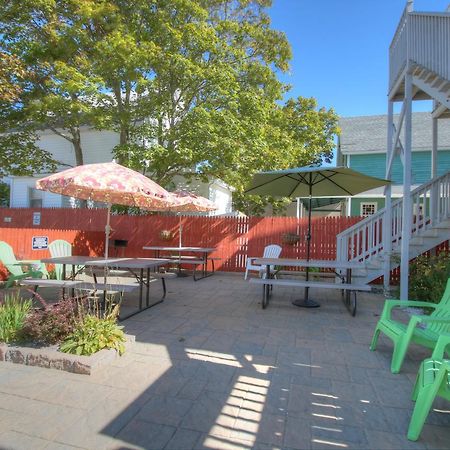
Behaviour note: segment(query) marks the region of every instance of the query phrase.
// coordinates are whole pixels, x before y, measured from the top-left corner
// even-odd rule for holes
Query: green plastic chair
[[[382,332],[394,342],[394,349],[391,364],[391,373],[398,373],[400,370],[410,343],[413,342],[432,349],[434,348],[439,337],[442,333],[450,332],[450,280],[449,278],[441,301],[437,304],[427,302],[417,301],[386,300],[382,314],[376,326],[370,349],[375,352],[380,331]],[[425,316],[413,315],[410,319],[408,325],[398,322],[391,318],[391,312],[394,307],[420,307],[435,308],[430,316]],[[416,327],[420,324],[425,324],[426,328]]]
[[[450,343],[450,335],[445,334],[440,336],[437,342],[431,358],[426,359],[421,363],[416,380],[412,395],[412,400],[416,402],[410,422],[407,435],[408,439],[415,441],[419,437],[434,400],[438,396],[450,401],[450,361],[443,358]]]
[[[0,241],[0,260],[7,269],[10,274],[6,283],[6,288],[10,287],[17,281],[28,277],[35,278],[41,278],[48,275],[45,265],[38,260],[30,260],[29,270],[25,272],[17,259],[11,246],[4,241]]]

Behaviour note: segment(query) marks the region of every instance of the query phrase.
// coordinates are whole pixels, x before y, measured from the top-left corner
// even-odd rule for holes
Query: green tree
[[[27,80],[20,112],[34,123],[40,123],[73,143],[77,164],[83,163],[80,133],[81,124],[117,131],[121,137],[115,153],[120,162],[149,175],[158,182],[166,186],[175,175],[204,178],[218,177],[237,188],[236,201],[253,203],[242,193],[249,178],[255,171],[309,164],[330,155],[333,133],[336,129],[336,117],[332,111],[318,110],[314,99],[297,99],[281,104],[289,88],[278,79],[279,72],[287,71],[291,52],[285,34],[272,29],[267,10],[272,0],[110,0],[6,0],[1,8],[0,30],[10,51],[16,53],[37,76]]]
[[[17,123],[22,131],[24,124],[28,131],[43,128],[51,129],[54,133],[70,142],[73,146],[76,164],[83,164],[83,157],[80,126],[92,123],[96,115],[96,96],[103,86],[101,80],[92,73],[90,61],[83,45],[83,36],[86,32],[85,16],[82,12],[84,7],[90,4],[94,5],[98,2],[73,0],[62,1],[46,0],[6,0],[0,4],[0,33],[3,37],[0,50],[8,54],[14,54],[22,63],[24,75],[17,80],[20,91],[20,99],[8,113],[7,120]],[[100,2],[104,7],[107,15],[109,13],[107,2]]]
[[[20,129],[16,114],[23,96],[23,82],[29,75],[20,59],[15,55],[0,51],[0,180],[5,174],[20,175],[31,175],[37,171],[54,170],[55,163],[50,154],[35,145],[37,137],[29,127],[23,124]]]

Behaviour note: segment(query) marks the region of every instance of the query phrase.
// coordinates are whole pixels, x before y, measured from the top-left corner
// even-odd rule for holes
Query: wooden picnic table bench
[[[364,291],[368,292],[371,291],[371,286],[364,284],[340,283],[328,283],[317,281],[310,281],[287,279],[273,279],[253,278],[249,281],[254,284],[266,285],[270,287],[277,286],[313,288],[330,289],[338,289],[342,291],[344,303],[354,317],[355,316],[357,303],[356,295],[357,291]],[[263,301],[263,309],[265,309],[268,304],[268,298]]]
[[[308,289],[312,288],[337,289],[342,291],[342,296],[344,303],[354,317],[356,313],[357,300],[356,293],[359,291],[371,291],[371,287],[366,284],[356,284],[351,282],[351,273],[352,269],[361,268],[361,264],[349,262],[318,260],[303,260],[287,258],[256,258],[255,263],[266,267],[265,278],[254,278],[250,279],[250,283],[262,285],[263,289],[262,308],[265,309],[268,305],[270,296],[274,286],[301,287]],[[335,270],[336,282],[328,282],[313,280],[284,279],[280,278],[273,278],[270,269],[271,264],[273,266],[286,267],[307,268],[311,267],[326,268]],[[283,269],[276,274],[287,273]],[[293,270],[291,274],[296,274]]]
[[[207,247],[187,247],[189,246],[182,247],[160,246],[144,246],[143,250],[151,250],[155,252],[155,256],[159,258],[163,252],[164,258],[170,260],[174,264],[178,265],[178,274],[181,275],[181,265],[186,264],[193,266],[193,279],[196,281],[211,276],[215,273],[215,261],[222,259],[218,257],[209,257],[210,253],[214,252],[217,248]],[[196,266],[202,266],[200,278],[196,274]],[[203,257],[182,254],[185,253],[192,253],[199,254]],[[208,273],[208,261],[211,261],[211,271]],[[171,253],[168,256],[167,253]]]

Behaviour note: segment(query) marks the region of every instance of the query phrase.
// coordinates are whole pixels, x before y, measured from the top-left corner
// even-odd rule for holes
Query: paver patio
[[[450,409],[445,402],[436,402],[418,443],[406,440],[406,432],[413,404],[410,395],[419,363],[429,352],[418,347],[411,348],[400,375],[392,375],[389,370],[392,345],[382,336],[377,353],[368,350],[373,329],[384,302],[382,295],[360,294],[357,317],[351,318],[336,292],[312,290],[310,295],[321,302],[322,308],[307,310],[293,307],[290,302],[301,293],[290,288],[277,288],[269,307],[265,312],[259,306],[261,290],[235,275],[217,275],[196,283],[190,278],[170,279],[167,298],[163,303],[124,322],[126,331],[136,335],[136,345],[111,367],[93,376],[76,375],[47,369],[0,363],[0,448],[5,449],[132,449],[248,448],[325,449],[419,449],[450,448]]]

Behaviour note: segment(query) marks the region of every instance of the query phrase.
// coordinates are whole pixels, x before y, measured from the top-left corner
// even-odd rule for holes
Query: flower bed
[[[134,341],[134,336],[127,336],[117,322],[120,305],[116,304],[113,297],[108,297],[102,302],[97,298],[80,297],[72,298],[63,298],[55,304],[49,304],[40,295],[34,294],[41,306],[33,309],[31,300],[21,298],[20,291],[8,292],[0,302],[0,361],[5,361],[69,371],[75,373],[90,374],[94,370],[110,362],[125,351],[127,346]]]
[[[105,349],[88,356],[68,354],[59,351],[58,345],[37,348],[0,343],[0,361],[54,369],[80,374],[90,375],[101,368],[110,364],[119,356],[118,352],[113,349]],[[126,340],[125,345],[126,350],[135,342],[135,336],[131,335],[125,335]]]

